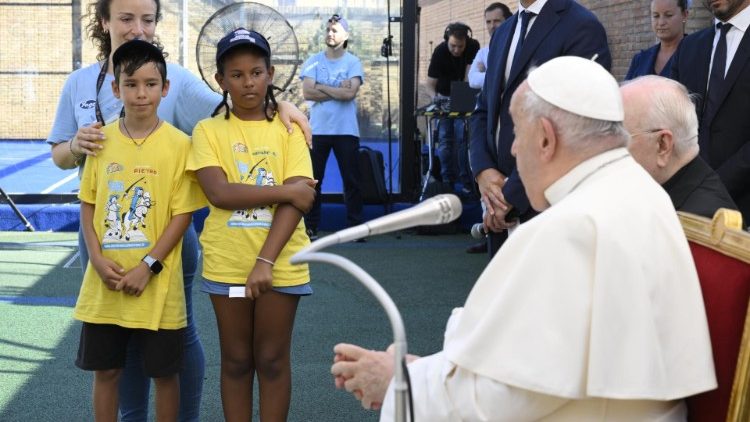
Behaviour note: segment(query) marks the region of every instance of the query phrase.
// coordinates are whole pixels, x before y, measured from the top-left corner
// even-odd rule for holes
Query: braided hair
[[[278,104],[274,94],[275,89],[282,92],[285,91],[271,83],[267,87],[266,94],[264,100],[264,113],[267,121],[272,121],[275,114],[278,109]],[[235,47],[233,51],[223,56],[217,64],[217,73],[223,75],[224,71],[224,61],[238,50],[251,51],[256,54],[262,50],[249,44]],[[229,94],[227,90],[223,90],[223,97],[221,102],[215,109],[211,116],[213,117],[219,114],[223,107],[225,110],[225,119],[229,119],[230,113],[230,108],[228,102],[228,96]],[[270,58],[262,53],[267,70],[271,68]]]

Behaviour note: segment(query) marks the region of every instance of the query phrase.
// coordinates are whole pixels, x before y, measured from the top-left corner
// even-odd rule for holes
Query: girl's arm
[[[101,279],[110,290],[119,290],[117,287],[120,282],[125,271],[121,266],[114,261],[103,256],[98,238],[94,229],[93,220],[95,205],[82,201],[80,208],[80,222],[86,247],[89,254],[89,260]]]
[[[290,204],[279,204],[274,214],[271,227],[253,268],[247,279],[246,286],[246,298],[255,299],[272,288],[272,266],[283,248],[289,240],[303,215],[301,211]],[[291,177],[284,181],[284,186],[291,185],[305,185],[304,181],[312,181],[306,177]]]
[[[190,212],[173,216],[162,234],[156,242],[153,248],[147,254],[163,263],[166,258],[178,243],[191,222],[192,213]],[[137,265],[128,271],[121,279],[117,285],[117,289],[131,295],[140,296],[145,289],[152,275],[150,269],[146,263],[142,261]]]
[[[220,167],[212,166],[195,170],[198,181],[209,202],[216,207],[227,210],[234,210],[267,206],[275,204],[288,204],[304,213],[308,212],[312,205],[315,195],[315,188],[316,181],[306,178],[292,178],[287,180],[283,186],[258,186],[228,182],[225,172]]]

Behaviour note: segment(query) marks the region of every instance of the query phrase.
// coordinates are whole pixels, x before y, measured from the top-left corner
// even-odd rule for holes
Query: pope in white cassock
[[[709,336],[700,288],[689,248],[669,197],[625,149],[629,136],[623,127],[623,106],[616,80],[597,63],[576,57],[559,57],[534,69],[513,96],[510,109],[517,134],[512,150],[529,199],[536,210],[545,211],[517,229],[481,274],[462,309],[455,309],[446,326],[443,351],[423,358],[408,358],[416,421],[685,421],[687,411],[682,398],[716,388]],[[353,392],[366,408],[381,407],[381,422],[394,419],[391,352],[373,352],[348,344],[338,344],[332,370],[338,387]]]

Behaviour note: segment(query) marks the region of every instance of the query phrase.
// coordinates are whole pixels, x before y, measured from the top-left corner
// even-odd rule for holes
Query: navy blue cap
[[[226,35],[218,42],[216,56],[217,63],[221,58],[221,57],[233,48],[240,45],[249,44],[256,46],[269,57],[271,56],[271,52],[270,47],[266,39],[259,33],[242,28],[237,28]]]

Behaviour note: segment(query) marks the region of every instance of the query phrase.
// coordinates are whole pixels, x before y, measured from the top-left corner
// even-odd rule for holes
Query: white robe
[[[463,309],[455,311],[446,330],[443,352],[413,362],[409,367],[414,395],[416,420],[436,421],[483,420],[489,421],[560,420],[582,421],[685,420],[685,408],[681,398],[716,388],[709,335],[698,279],[687,243],[668,195],[623,149],[614,149],[583,162],[544,191],[551,208],[519,227],[485,269],[469,295]],[[393,419],[393,393],[391,384],[381,414],[381,422]]]

